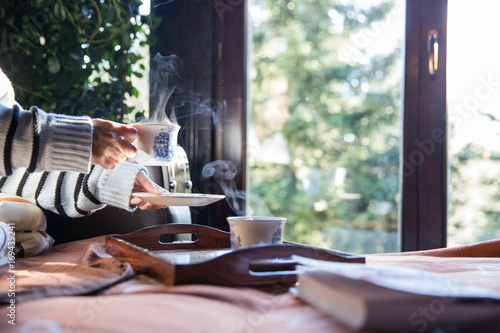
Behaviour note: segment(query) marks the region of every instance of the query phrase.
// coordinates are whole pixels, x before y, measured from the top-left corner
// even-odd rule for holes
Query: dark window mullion
[[[446,28],[447,20],[447,0],[424,0],[422,1],[407,1],[406,63],[405,70],[404,135],[402,177],[402,250],[407,251],[437,248],[446,246],[447,189],[446,155]],[[431,29],[438,31],[439,49],[439,68],[434,75],[429,75],[428,62],[428,34]]]

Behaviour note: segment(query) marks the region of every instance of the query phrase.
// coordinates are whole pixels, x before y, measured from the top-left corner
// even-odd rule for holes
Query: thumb
[[[137,182],[146,192],[160,195],[160,194],[168,192],[168,191],[155,183],[148,178],[144,172],[145,171],[140,171],[137,176]]]

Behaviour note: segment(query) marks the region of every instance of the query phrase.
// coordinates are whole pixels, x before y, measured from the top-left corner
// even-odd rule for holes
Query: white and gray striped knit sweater
[[[21,109],[15,101],[11,83],[0,69],[0,192],[35,200],[38,206],[63,216],[76,217],[87,215],[105,206],[106,204],[128,210],[134,210],[130,205],[130,198],[138,171],[146,169],[135,164],[125,162],[121,163],[112,171],[107,171],[98,165],[90,166],[93,127],[89,117],[76,117],[47,113],[33,106],[29,111]]]

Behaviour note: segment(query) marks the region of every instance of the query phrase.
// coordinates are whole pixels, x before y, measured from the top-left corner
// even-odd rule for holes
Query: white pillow
[[[15,233],[16,247],[14,251],[16,255],[20,255],[21,250],[23,250],[22,257],[28,257],[36,255],[52,246],[55,240],[46,233],[46,218],[44,212],[32,201],[19,197],[0,193],[0,264],[5,264],[7,261],[7,254],[9,251],[8,240],[8,236]]]

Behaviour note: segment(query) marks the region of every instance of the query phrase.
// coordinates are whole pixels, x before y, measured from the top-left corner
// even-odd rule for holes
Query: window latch
[[[438,69],[438,59],[439,51],[438,32],[434,29],[433,29],[429,31],[428,36],[428,61],[429,73],[432,77],[435,73]]]

